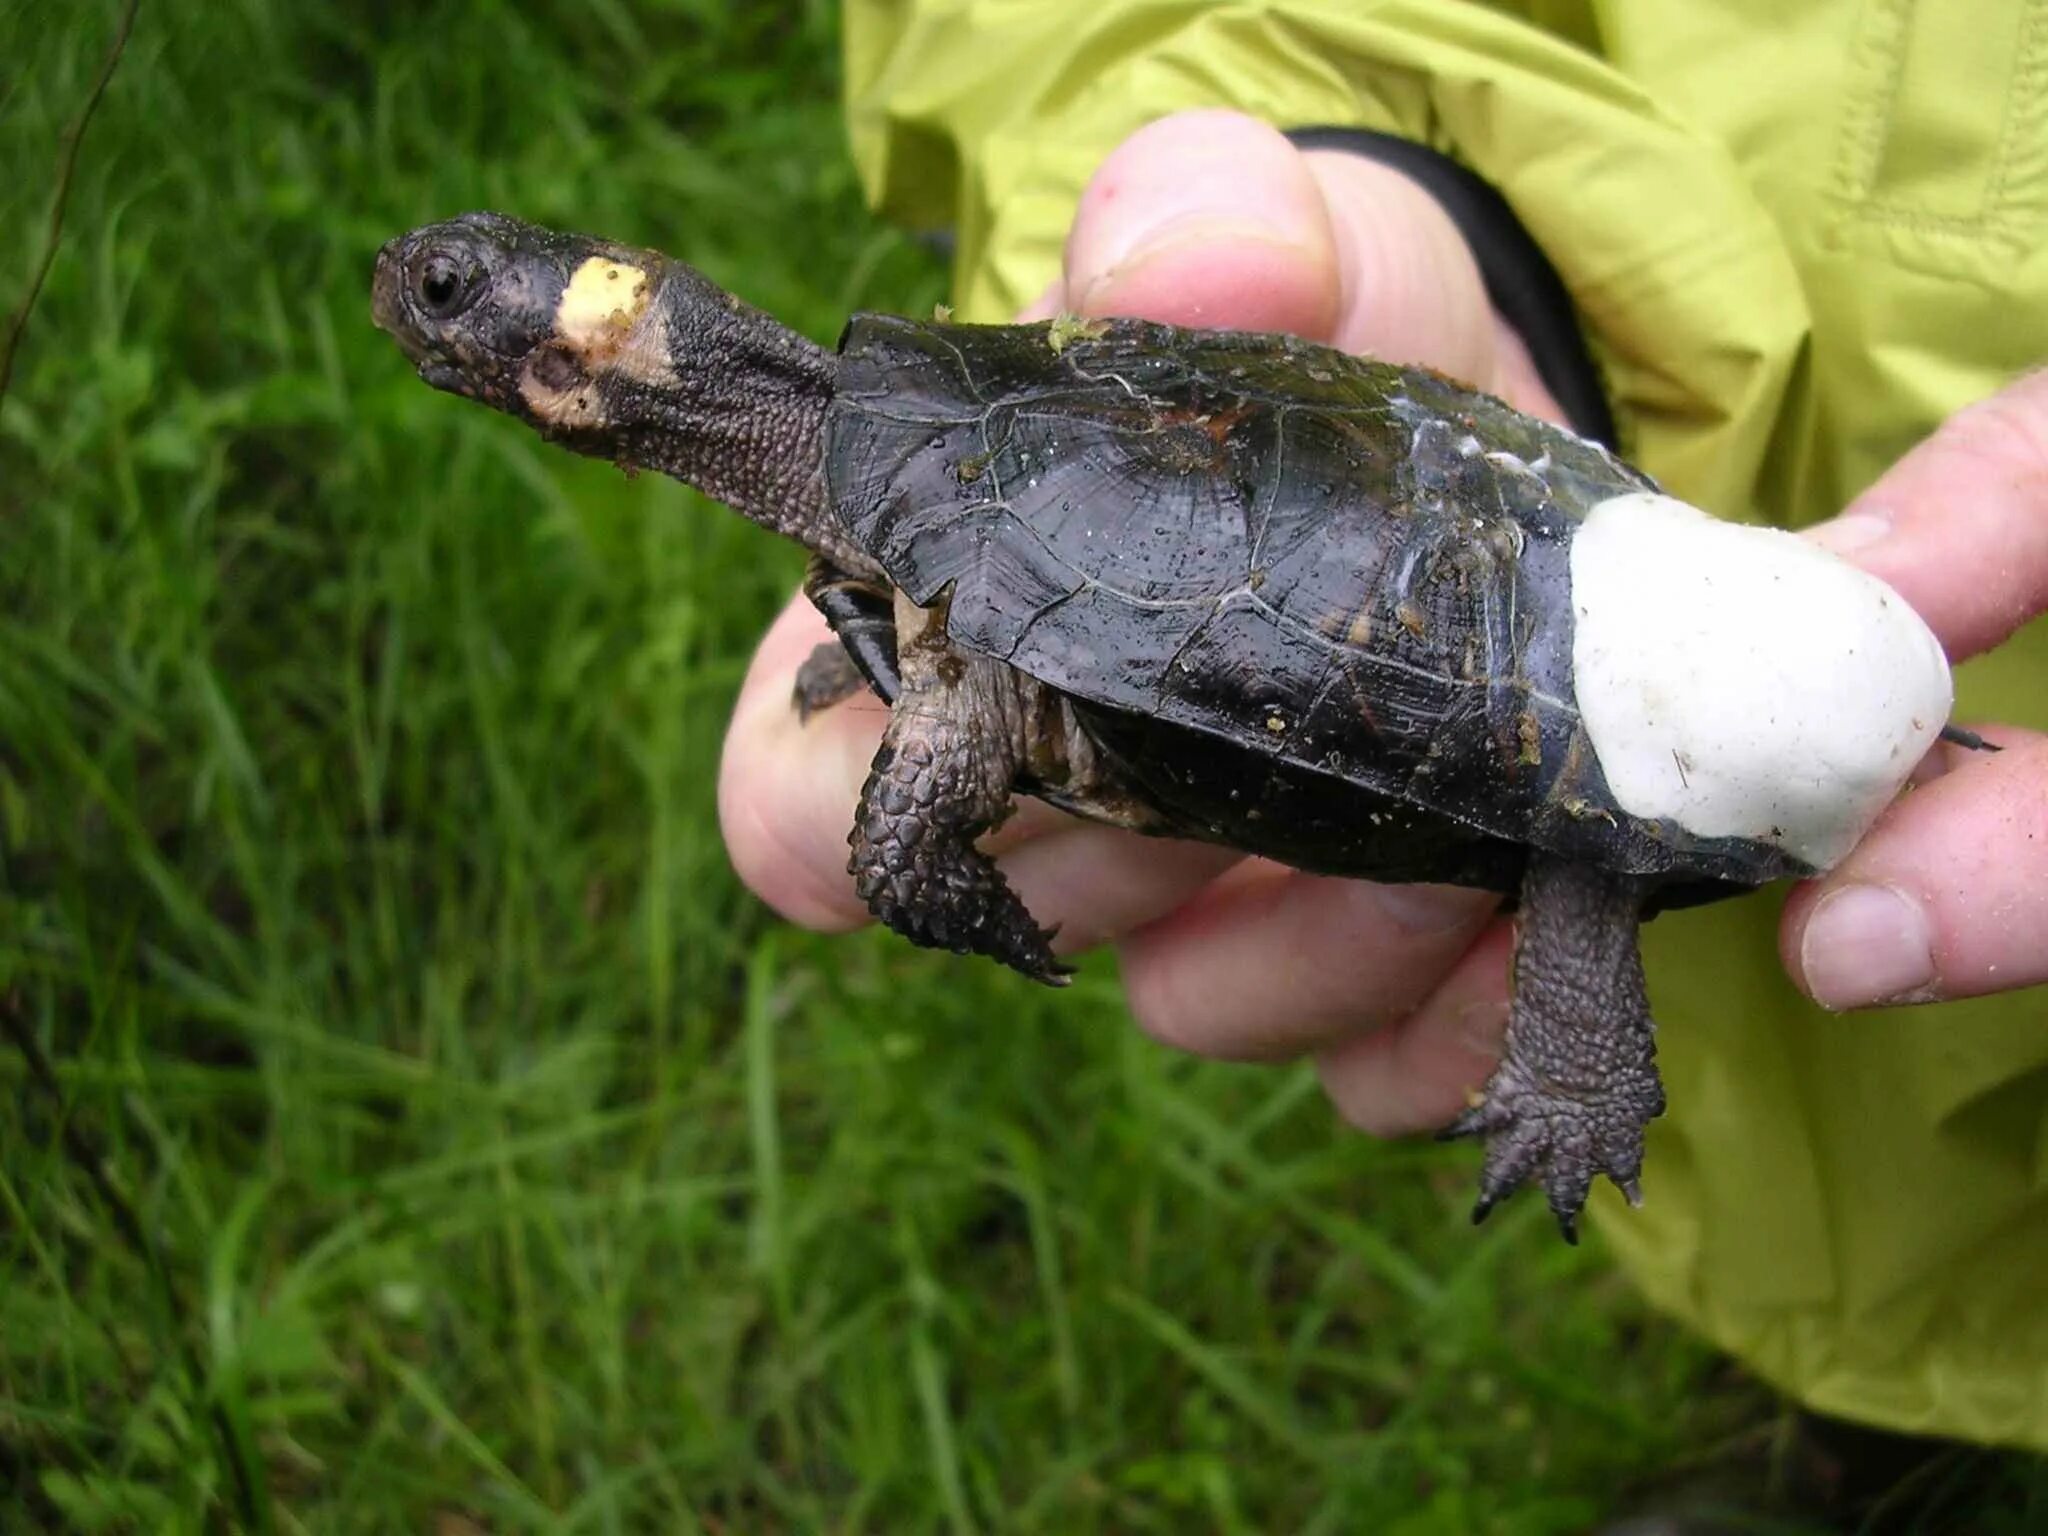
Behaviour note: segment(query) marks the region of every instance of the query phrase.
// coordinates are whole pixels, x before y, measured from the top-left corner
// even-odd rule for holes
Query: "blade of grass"
[[[127,47],[138,12],[139,0],[125,0],[116,24],[116,31],[81,111],[64,134],[48,224],[40,254],[26,291],[10,318],[4,342],[0,344],[0,403],[4,403],[11,383],[18,348],[61,243],[64,221],[84,137]]]
[[[927,1265],[913,1219],[906,1213],[894,1224],[903,1271],[903,1290],[910,1310],[908,1345],[913,1386],[925,1434],[931,1473],[940,1495],[948,1526],[955,1536],[974,1536],[977,1527],[967,1503],[953,1413],[947,1399],[944,1362],[932,1336],[932,1325],[937,1309],[937,1287]]]
[[[554,1512],[490,1450],[468,1423],[456,1414],[417,1367],[389,1353],[373,1341],[369,1347],[375,1363],[392,1377],[440,1431],[452,1441],[470,1463],[493,1482],[492,1494],[526,1525],[534,1530],[552,1530],[556,1524]]]
[[[1311,1468],[1328,1469],[1335,1453],[1297,1423],[1293,1415],[1220,1351],[1201,1340],[1177,1320],[1134,1293],[1114,1287],[1106,1295],[1111,1305],[1128,1315],[1180,1359],[1278,1447]]]

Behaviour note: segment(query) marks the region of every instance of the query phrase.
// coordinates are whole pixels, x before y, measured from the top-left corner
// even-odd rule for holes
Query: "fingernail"
[[[1809,919],[1801,943],[1801,963],[1809,992],[1824,1008],[1839,1010],[1883,1003],[1923,1000],[1935,979],[1930,923],[1921,905],[1894,887],[1852,884],[1826,896]]]
[[[1484,912],[1486,898],[1466,888],[1441,885],[1412,884],[1408,885],[1369,885],[1375,904],[1384,915],[1403,930],[1419,936],[1437,933],[1472,924]]]
[[[1889,536],[1892,530],[1892,521],[1888,515],[1878,510],[1860,510],[1847,513],[1808,530],[1808,536],[1834,553],[1844,555],[1867,549]]]

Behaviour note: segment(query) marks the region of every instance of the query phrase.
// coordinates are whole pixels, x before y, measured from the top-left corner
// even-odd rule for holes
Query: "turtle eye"
[[[417,289],[422,307],[435,318],[450,318],[467,305],[472,285],[466,281],[462,270],[452,258],[442,252],[430,255],[419,270]]]

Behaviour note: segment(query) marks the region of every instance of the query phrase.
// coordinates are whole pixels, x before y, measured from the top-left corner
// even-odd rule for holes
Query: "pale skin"
[[[1164,842],[1076,820],[1031,799],[983,842],[1063,954],[1114,944],[1136,1022],[1166,1044],[1235,1061],[1311,1057],[1334,1104],[1351,1123],[1380,1136],[1432,1130],[1450,1121],[1494,1068],[1507,1015],[1510,932],[1491,895],[1442,886],[1391,887],[1309,876],[1211,846]],[[1136,133],[1104,162],[1084,195],[1067,243],[1063,274],[1026,314],[1133,315],[1197,325],[1287,330],[1354,350],[1431,365],[1556,421],[1562,418],[1512,330],[1492,312],[1462,237],[1429,196],[1398,173],[1338,152],[1300,153],[1268,126],[1214,110],[1170,118]],[[2000,754],[1938,748],[1907,795],[1828,878],[1796,888],[1785,909],[1780,948],[1792,981],[1831,1009],[1976,996],[2048,982],[2048,736],[1973,721]],[[2048,372],[1959,414],[1814,536],[1893,584],[1927,620],[1955,662],[1992,648],[2048,607]],[[815,608],[795,598],[756,651],[726,742],[719,801],[726,842],[741,878],[784,917],[815,929],[847,930],[870,920],[847,872],[847,828],[889,712],[866,695],[801,721],[791,707],[792,679],[827,633]]]

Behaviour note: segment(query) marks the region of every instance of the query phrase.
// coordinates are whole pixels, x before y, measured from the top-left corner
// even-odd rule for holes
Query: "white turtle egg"
[[[1570,561],[1574,621],[1573,680],[1586,732],[1618,806],[1639,818],[1668,818],[1696,836],[1760,839],[1824,870],[1844,856],[1899,790],[1948,719],[1953,697],[1950,671],[1935,635],[1891,587],[1806,540],[1779,530],[1726,523],[1668,496],[1640,492],[1611,499],[1593,508],[1573,538]]]

